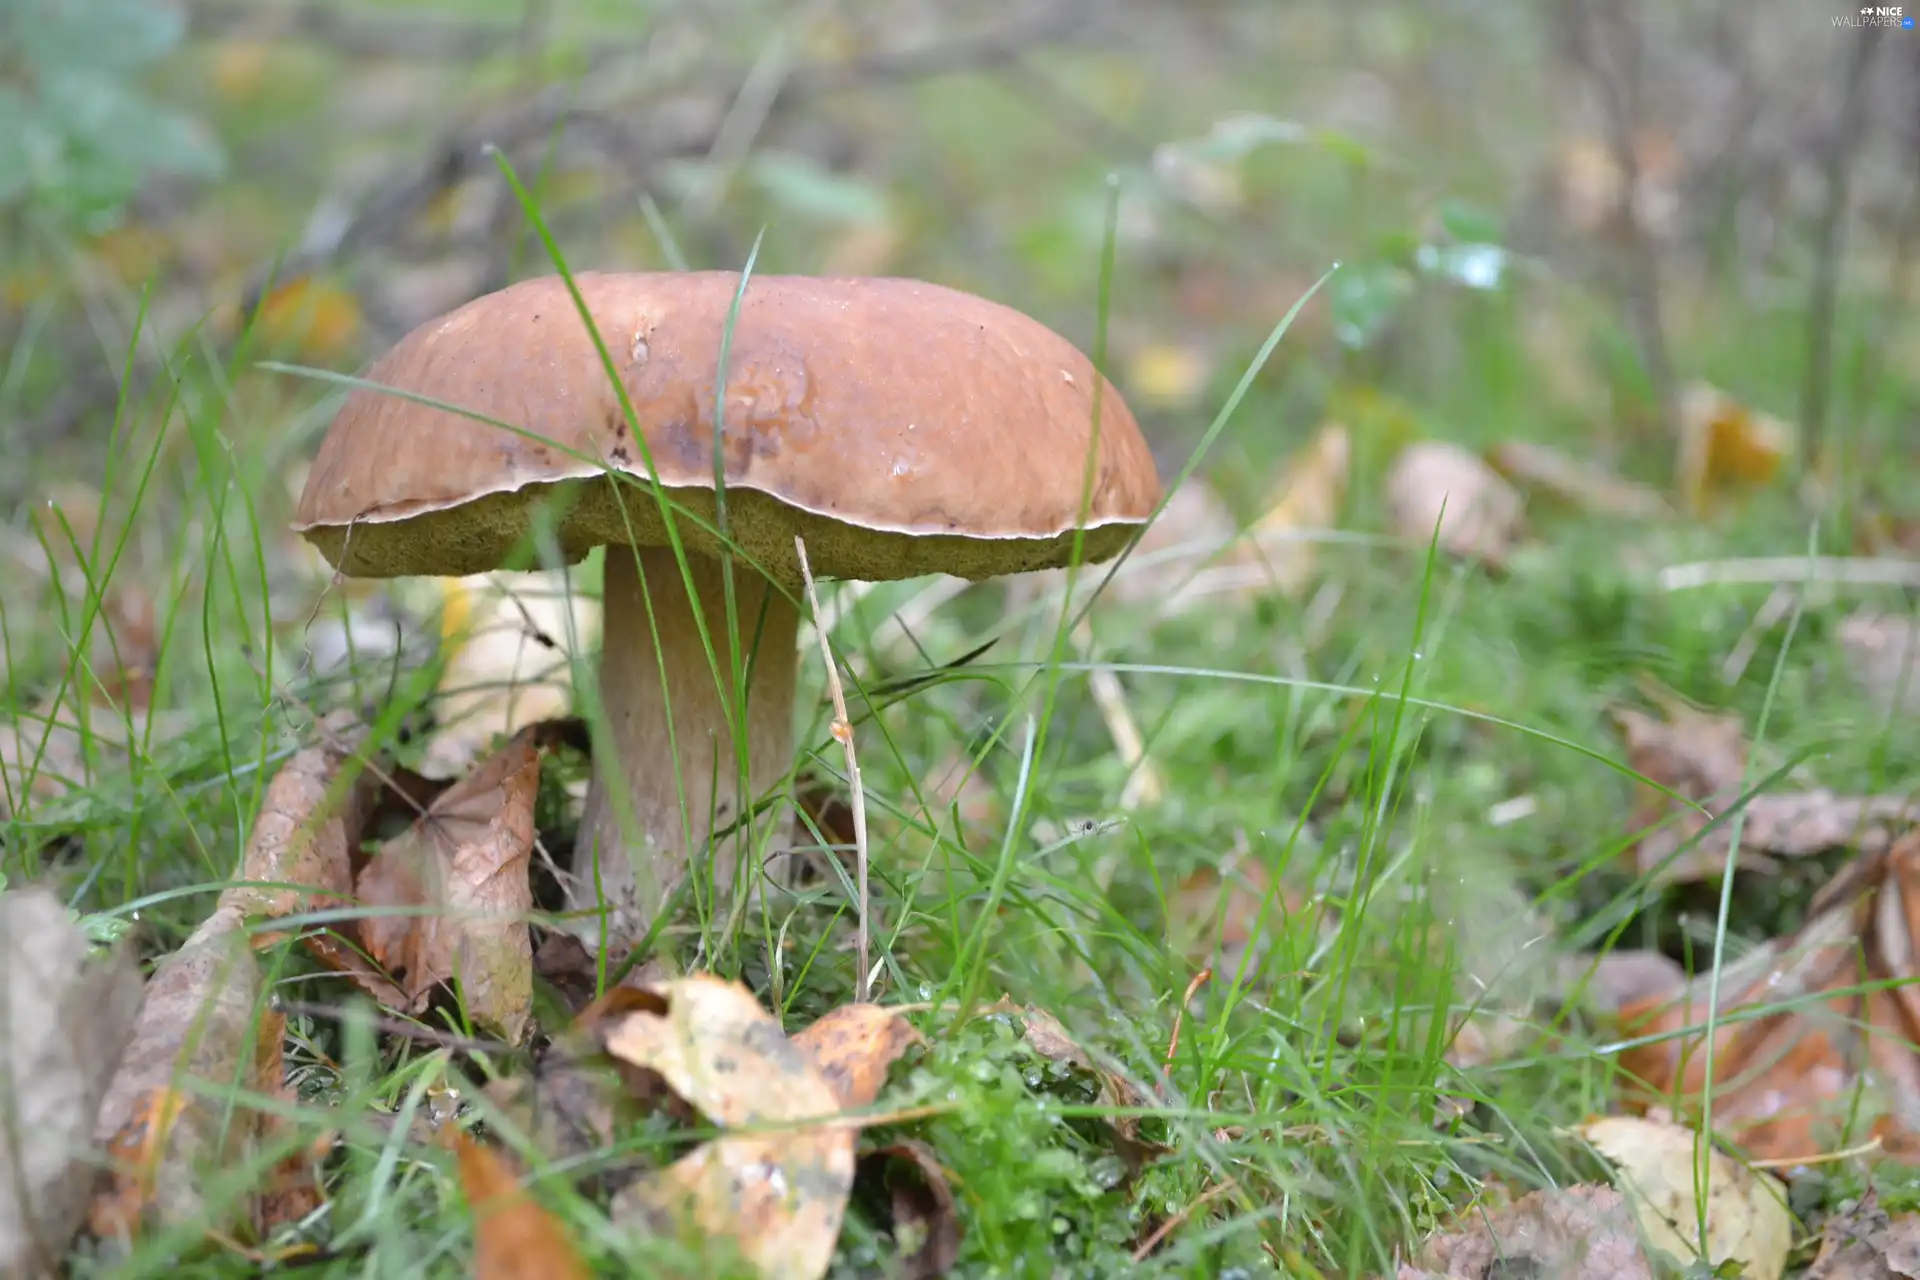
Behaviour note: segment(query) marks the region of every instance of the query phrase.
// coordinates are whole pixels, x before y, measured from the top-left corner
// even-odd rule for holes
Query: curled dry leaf
[[[474,1274],[475,1280],[584,1280],[592,1274],[556,1219],[527,1193],[504,1155],[455,1129],[449,1142],[456,1156],[460,1181],[475,1220]]]
[[[468,775],[443,791],[408,830],[385,845],[360,873],[357,889],[366,906],[415,909],[413,914],[372,915],[360,921],[360,935],[370,955],[396,980],[413,1011],[425,1008],[441,984],[457,980],[466,1009],[475,1020],[517,1043],[527,1029],[532,999],[532,947],[526,918],[532,907],[529,869],[534,838],[534,808],[539,782],[541,725],[523,730]]]
[[[903,1140],[861,1152],[856,1168],[855,1201],[869,1206],[900,1249],[887,1273],[908,1280],[926,1280],[946,1274],[958,1258],[962,1241],[960,1222],[946,1171],[926,1144],[911,1140]]]
[[[701,1238],[729,1240],[764,1277],[812,1278],[824,1274],[833,1254],[854,1179],[854,1127],[831,1120],[841,1109],[840,1099],[808,1053],[789,1039],[742,985],[697,973],[662,985],[654,993],[658,1008],[639,1008],[602,1024],[601,1040],[614,1058],[660,1076],[676,1095],[728,1133],[709,1141],[667,1168],[638,1181],[616,1196],[612,1210],[617,1219],[644,1220],[665,1231],[688,1230]]]
[[[1829,1215],[1823,1225],[1819,1252],[1805,1275],[1805,1280],[1920,1280],[1920,1216],[1909,1214],[1894,1219],[1880,1206],[1876,1192],[1872,1189],[1852,1208]]]
[[[924,1044],[923,1036],[902,1017],[888,1008],[871,1004],[855,1003],[835,1008],[792,1037],[794,1043],[809,1054],[845,1111],[855,1111],[871,1106],[883,1088],[889,1067],[910,1047]]]
[[[1756,948],[1722,970],[1712,1078],[1715,1127],[1757,1157],[1781,1162],[1810,1159],[1849,1139],[1851,1124],[1868,1125],[1893,1154],[1912,1159],[1920,1150],[1908,1118],[1920,1114],[1920,1062],[1911,1046],[1920,1041],[1920,992],[1905,983],[1917,973],[1915,934],[1920,925],[1920,834],[1909,834],[1884,853],[1863,857],[1845,869],[1815,897],[1807,923],[1794,935]],[[1623,1034],[1638,1042],[1620,1052],[1620,1067],[1637,1084],[1627,1097],[1635,1106],[1656,1103],[1681,1111],[1697,1110],[1709,1082],[1703,1040],[1712,976],[1698,977],[1676,996],[1655,996],[1626,1006],[1618,1016]]]
[[[108,1239],[133,1238],[147,1225],[171,1226],[196,1220],[236,1222],[247,1206],[207,1204],[201,1190],[209,1174],[240,1164],[252,1143],[252,1113],[230,1117],[214,1091],[234,1088],[278,1090],[281,1079],[261,1080],[256,1021],[261,977],[238,909],[222,906],[158,966],[147,985],[128,1045],[99,1110],[95,1137],[107,1148],[112,1167],[109,1183],[95,1198],[90,1216],[93,1232]]]
[[[1653,1271],[1644,1251],[1632,1211],[1620,1193],[1605,1186],[1577,1186],[1533,1192],[1495,1211],[1466,1214],[1455,1230],[1427,1240],[1413,1264],[1400,1267],[1397,1280],[1432,1280],[1442,1277],[1482,1280],[1509,1275],[1549,1276],[1559,1280],[1653,1280]]]
[[[1090,1077],[1099,1087],[1099,1105],[1117,1108],[1145,1108],[1151,1100],[1144,1091],[1119,1074],[1099,1065],[1054,1016],[1031,1005],[1017,1008],[1005,1000],[987,1012],[1013,1014],[1021,1025],[1023,1037],[1028,1047],[1048,1061]],[[1106,1118],[1114,1137],[1116,1150],[1133,1170],[1169,1152],[1170,1147],[1140,1138],[1140,1116],[1116,1115]]]
[[[423,767],[428,776],[451,777],[467,769],[499,736],[510,735],[531,724],[567,715],[572,697],[568,644],[590,647],[599,631],[598,604],[571,591],[568,575],[557,570],[534,573],[493,573],[442,581],[441,638],[445,659],[436,700],[437,730],[426,751]]]
[[[1523,487],[1550,495],[1555,500],[1590,512],[1627,519],[1658,519],[1672,514],[1670,506],[1657,490],[1626,480],[1599,463],[1578,458],[1541,443],[1509,439],[1496,444],[1488,453],[1488,462],[1506,478]]]
[[[1391,527],[1398,536],[1423,544],[1436,537],[1441,551],[1457,556],[1480,560],[1497,567],[1503,564],[1520,529],[1522,499],[1507,481],[1471,451],[1447,442],[1425,441],[1407,445],[1396,456],[1386,477],[1386,503]]]
[[[341,777],[344,768],[360,751],[366,732],[349,713],[334,712],[318,725],[318,741],[297,751],[269,784],[244,853],[242,875],[245,882],[222,893],[221,902],[248,915],[279,919],[304,911],[344,905],[352,891],[353,851],[375,800],[378,781],[364,771],[350,782]]]
[[[1695,1169],[1697,1134],[1676,1125],[1630,1117],[1608,1117],[1585,1122],[1576,1131],[1615,1167],[1617,1185],[1630,1205],[1649,1244],[1683,1262],[1700,1257]],[[1784,1189],[1770,1175],[1754,1172],[1717,1150],[1707,1152],[1705,1260],[1713,1267],[1730,1260],[1744,1264],[1748,1280],[1780,1280],[1792,1242],[1792,1219],[1785,1205]]]
[[[36,888],[0,894],[0,1276],[53,1275],[86,1215],[96,1171],[94,1121],[123,1048],[131,1034],[141,991],[140,975],[131,957],[122,951],[96,958],[68,910],[53,894]]]

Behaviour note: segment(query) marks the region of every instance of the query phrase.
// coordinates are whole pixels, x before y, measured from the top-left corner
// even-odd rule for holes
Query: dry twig
[[[863,786],[857,760],[854,737],[841,682],[826,631],[820,624],[820,610],[815,583],[809,566],[803,538],[796,534],[795,545],[821,652],[835,715],[831,730],[833,736],[844,748],[850,787],[855,840],[857,893],[857,926],[856,941],[858,967],[855,1000],[864,1003],[870,1000],[872,974],[869,965],[870,940],[868,875],[869,855]]]

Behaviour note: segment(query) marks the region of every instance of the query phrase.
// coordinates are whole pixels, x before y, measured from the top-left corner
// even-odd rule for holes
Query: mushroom
[[[470,302],[406,335],[365,377],[411,398],[356,387],[330,423],[299,501],[294,526],[344,575],[462,575],[500,568],[536,527],[546,527],[570,563],[605,544],[603,644],[597,682],[615,756],[597,760],[571,865],[570,905],[608,921],[609,941],[633,941],[648,929],[698,853],[790,772],[800,578],[796,534],[816,576],[887,581],[939,572],[975,580],[1067,563],[1080,527],[1084,563],[1115,556],[1156,508],[1162,489],[1144,439],[1120,396],[1073,345],[1028,316],[973,295],[908,279],[753,276],[732,329],[718,463],[712,426],[720,350],[741,279],[734,272],[578,274],[574,279],[632,408],[631,420],[562,278],[533,278]],[[733,545],[737,637],[726,626],[715,470],[724,474],[724,517]],[[636,431],[672,501],[693,590],[688,594]],[[714,884],[730,883],[740,840],[713,841]],[[742,795],[729,707],[744,697],[746,792]],[[731,644],[737,642],[752,688],[733,688]],[[721,673],[710,664],[695,615],[704,617]]]

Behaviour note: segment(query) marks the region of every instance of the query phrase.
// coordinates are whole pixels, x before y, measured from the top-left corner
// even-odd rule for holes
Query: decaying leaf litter
[[[547,875],[546,852],[524,848],[525,747],[513,749],[513,735],[531,723],[566,713],[558,682],[539,687],[555,668],[554,645],[567,632],[592,631],[590,619],[506,606],[502,595],[463,603],[457,584],[430,584],[424,603],[363,594],[346,607],[309,618],[305,605],[272,616],[296,638],[304,672],[342,672],[372,666],[381,676],[361,686],[359,715],[304,735],[300,746],[341,755],[330,764],[324,758],[308,779],[354,772],[362,748],[356,724],[374,718],[364,689],[392,688],[391,672],[431,648],[436,609],[444,631],[456,631],[463,608],[498,641],[454,651],[435,703],[442,710],[423,751],[406,750],[403,758],[437,781],[430,784],[391,758],[375,757],[369,780],[344,783],[349,817],[339,835],[358,830],[343,856],[327,852],[316,863],[327,870],[271,878],[296,881],[295,889],[224,899],[150,983],[152,1013],[126,1018],[137,1046],[115,1075],[120,1093],[135,1100],[101,1143],[117,1140],[126,1165],[115,1182],[120,1196],[104,1196],[94,1205],[107,1230],[125,1234],[195,1211],[191,1197],[169,1200],[171,1176],[208,1149],[285,1171],[292,1207],[236,1199],[239,1211],[221,1225],[241,1248],[246,1234],[299,1223],[339,1169],[339,1146],[329,1140],[309,1146],[277,1139],[265,1122],[210,1127],[208,1105],[228,1107],[156,1070],[160,1060],[219,1076],[268,1097],[305,1068],[281,1060],[305,1056],[313,1038],[296,1024],[282,1032],[263,1012],[251,1010],[247,1029],[232,1015],[244,996],[270,1010],[277,993],[294,1024],[358,991],[377,1001],[383,1048],[397,1056],[496,1052],[519,1040],[528,1057],[493,1083],[519,1087],[476,1091],[479,1099],[436,1133],[416,1123],[413,1148],[451,1147],[443,1167],[474,1211],[474,1266],[482,1275],[572,1274],[583,1265],[561,1217],[543,1207],[568,1199],[545,1166],[545,1154],[604,1155],[621,1126],[647,1111],[696,1135],[660,1157],[597,1162],[607,1172],[589,1198],[602,1205],[647,1172],[680,1168],[713,1121],[668,1086],[662,1072],[625,1062],[598,1046],[597,1025],[669,1017],[671,984],[688,980],[651,968],[631,975],[594,1009],[605,969],[566,931],[541,927],[522,937],[510,923],[542,898],[537,884],[524,899],[513,882],[523,871]],[[1343,921],[1365,918],[1364,903],[1355,903],[1355,885],[1301,863],[1275,867],[1270,839],[1219,841],[1208,853],[1220,860],[1178,880],[1178,905],[1168,904],[1168,932],[1188,965],[1153,987],[1162,1024],[1198,965],[1219,975],[1187,1004],[1191,1014],[1179,1052],[1165,1045],[1165,1075],[1155,1081],[1162,1045],[1131,1046],[1131,1073],[1109,1053],[1137,1037],[1085,986],[1088,1008],[1062,1001],[1050,1014],[1021,998],[987,1006],[988,1018],[1098,1103],[1117,1101],[1130,1110],[1197,1106],[1244,1111],[1247,1101],[1217,1087],[1225,1077],[1189,1078],[1191,1065],[1217,1065],[1220,1046],[1207,1039],[1212,1001],[1269,998],[1273,984],[1324,966],[1339,951]],[[1669,520],[1676,511],[1709,512],[1737,484],[1767,484],[1790,454],[1789,428],[1705,384],[1681,387],[1674,484],[1661,488],[1621,479],[1600,458],[1619,454],[1598,446],[1592,460],[1574,448],[1552,457],[1511,439],[1476,453],[1436,438],[1386,449],[1394,486],[1386,493],[1362,493],[1393,537],[1423,547],[1439,528],[1438,546],[1465,563],[1526,578],[1530,558],[1552,545],[1554,518],[1573,507],[1576,514],[1626,522]],[[1296,600],[1304,620],[1277,653],[1258,653],[1263,672],[1270,662],[1286,673],[1324,679],[1329,673],[1302,663],[1338,619],[1342,595],[1355,589],[1345,578],[1338,542],[1351,474],[1370,484],[1383,448],[1372,423],[1338,409],[1260,497],[1238,490],[1238,514],[1224,512],[1198,479],[1176,498],[1200,509],[1195,534],[1161,547],[1178,553],[1153,562],[1173,575],[1160,581],[1123,570],[1099,609],[1144,604],[1189,626],[1203,619],[1218,631],[1249,630],[1247,610],[1269,606],[1272,592]],[[1607,872],[1658,876],[1666,894],[1718,887],[1720,871],[1737,842],[1742,895],[1766,884],[1765,876],[1820,881],[1857,850],[1869,855],[1864,884],[1901,889],[1894,862],[1870,863],[1875,852],[1897,848],[1908,819],[1897,776],[1892,786],[1850,786],[1846,776],[1823,776],[1841,795],[1808,788],[1806,774],[1771,780],[1755,795],[1743,794],[1789,761],[1736,742],[1738,759],[1730,770],[1706,748],[1699,769],[1667,775],[1641,762],[1637,740],[1673,709],[1655,700],[1659,716],[1623,706],[1615,716],[1629,763],[1667,790],[1648,789],[1619,821],[1631,842]],[[1629,1241],[1619,1192],[1577,1181],[1565,1192],[1533,1191],[1509,1200],[1497,1173],[1479,1183],[1487,1221],[1421,1242],[1425,1221],[1383,1223],[1425,1274],[1503,1274],[1602,1265],[1606,1274],[1632,1274],[1652,1252]],[[62,795],[82,802],[165,739],[176,722],[143,705],[153,694],[134,628],[113,624],[136,641],[105,665],[124,663],[125,672],[29,710],[43,715],[27,732],[24,754],[0,742],[0,768],[15,805],[46,814]],[[425,292],[458,301],[480,276],[462,261],[416,265],[346,288],[346,277],[318,270],[273,287],[262,298],[257,324],[265,341],[306,358],[351,363],[397,297]],[[1297,294],[1266,278],[1208,282],[1206,267],[1174,261],[1166,269],[1177,276],[1181,322],[1167,341],[1122,334],[1130,393],[1166,413],[1204,408],[1215,362],[1224,354],[1217,321],[1224,310],[1265,323],[1264,307],[1286,308]],[[866,1198],[916,1240],[925,1274],[937,1274],[959,1247],[957,1225],[969,1210],[968,1192],[948,1182],[938,1150],[911,1138],[888,1139],[886,1169],[858,1149],[850,1203]],[[1668,244],[1679,234],[1670,196],[1679,188],[1674,150],[1662,138],[1635,139],[1637,183],[1627,178],[1606,137],[1566,149],[1561,198],[1573,204],[1572,221],[1616,230],[1646,204],[1647,233]],[[1447,1060],[1472,1073],[1504,1070],[1512,1059],[1551,1052],[1562,1027],[1527,989],[1516,998],[1500,974],[1512,956],[1540,956],[1523,948],[1493,948],[1494,964],[1464,966],[1474,981],[1497,982],[1494,994],[1469,988],[1455,998],[1473,1007],[1458,1018]],[[1154,676],[1107,672],[1104,695],[1096,690],[1102,727],[1133,776],[1162,780],[1158,787],[1130,787],[1117,807],[1147,819],[1176,810],[1188,798],[1164,779],[1185,764],[1181,742],[1152,707]],[[1816,915],[1851,902],[1853,914],[1781,929],[1781,938],[1761,950],[1781,960],[1794,989],[1822,993],[1822,983],[1838,980],[1829,943],[1844,923],[1864,938],[1858,967],[1883,979],[1903,962],[1900,938],[1854,879],[1822,899]],[[1164,1188],[1147,1179],[1143,1195],[1155,1198],[1151,1230],[1144,1223],[1128,1242],[1137,1256],[1175,1257],[1195,1238],[1240,1214],[1267,1213],[1281,1198],[1255,1175],[1204,1180],[1159,1203]],[[1700,967],[1697,956],[1684,970],[1659,952],[1557,955],[1552,989],[1576,992],[1600,1012],[1660,1010]],[[1801,1262],[1820,1249],[1811,1274],[1905,1274],[1897,1210],[1893,1216],[1872,1208],[1803,1219]],[[955,810],[954,831],[999,833],[1017,807],[1003,772],[996,787],[981,782],[994,771],[956,743],[951,763],[924,770],[937,808]],[[1164,147],[1153,164],[1183,200],[1214,215],[1243,213],[1260,201],[1241,173],[1211,157]],[[1911,681],[1897,641],[1903,617],[1863,613],[1842,638],[1852,656],[1849,673],[1891,705]],[[901,1072],[930,1050],[906,1040],[892,1011],[852,1005],[854,1044],[872,1040],[864,1066],[820,1065],[828,1084],[885,1077],[890,1043],[904,1050]],[[286,71],[271,42],[243,33],[217,44],[212,74],[221,95],[243,95]],[[1839,1003],[1835,1022],[1868,1030],[1812,1075],[1824,1085],[1845,1085],[1877,1061],[1874,1040],[1897,1041],[1901,1018],[1874,1020]],[[1489,828],[1525,829],[1537,814],[1552,814],[1557,797],[1522,769],[1505,792],[1486,797]],[[858,227],[834,245],[830,262],[886,264],[902,236],[887,217]],[[772,1167],[787,1159],[815,1163],[823,1142],[778,1143],[759,1131],[727,1137],[700,1159],[727,1168],[728,1152],[757,1150]],[[791,971],[750,977],[753,998],[778,1011],[777,1025],[809,1026],[789,1039],[802,1043],[826,1019],[810,1024],[789,1003],[803,984]],[[1381,1044],[1379,1025],[1286,1026],[1291,1040],[1330,1047]],[[655,1215],[714,1215],[718,1197],[701,1184],[660,1179],[678,1207],[652,1206]],[[86,248],[104,262],[155,251],[139,220]],[[1744,983],[1744,971],[1725,973],[1720,1003],[1739,1017],[1752,997],[1775,999],[1765,983]],[[286,980],[287,942],[340,977],[292,986]],[[927,611],[889,633],[905,658],[893,670],[916,670]],[[1749,1127],[1739,1080],[1715,1127],[1731,1126],[1753,1155],[1760,1141]],[[829,778],[815,807],[831,843],[851,844],[851,836],[825,818],[845,811]],[[942,1008],[910,1013],[935,1045],[951,1031]],[[268,856],[292,866],[313,859],[312,849],[249,852],[245,876]],[[1717,1076],[1752,1074],[1751,1042],[1737,1042]],[[1656,1114],[1672,1107],[1681,1115],[1692,1101],[1678,1085],[1653,1094]],[[1673,1023],[1702,1020],[1705,994],[1696,980]],[[277,789],[264,808],[285,814],[301,807],[298,788]],[[1845,1116],[1814,1150],[1823,1156],[1850,1145]],[[1072,637],[1087,659],[1125,661],[1122,651]],[[169,1013],[200,998],[206,1013],[186,1032]],[[1189,560],[1179,543],[1211,539],[1211,559]],[[223,303],[216,328],[231,333],[243,308]],[[582,1093],[584,1078],[614,1081],[611,1096]],[[1621,1094],[1634,1107],[1649,1105],[1646,1082]],[[245,929],[255,967],[241,963],[234,939]],[[431,212],[470,229],[471,209]],[[802,1223],[782,1223],[802,1237],[803,1249],[819,1247]],[[536,744],[536,771],[551,760],[552,744]],[[1049,843],[1071,828],[1055,823],[1035,840]],[[1099,864],[1103,892],[1112,880],[1114,858]],[[500,580],[467,583],[473,593],[492,593]],[[1570,381],[1566,359],[1552,372],[1559,387]],[[1897,1148],[1891,1129],[1874,1136],[1888,1151]],[[1813,953],[1821,962],[1796,968],[1791,957]],[[343,604],[352,586],[336,587],[329,602]],[[1146,1129],[1157,1137],[1176,1138],[1155,1120]],[[30,782],[20,756],[38,756]],[[750,1201],[729,1202],[727,1212],[745,1214]],[[1547,351],[1529,325],[1529,350]],[[1475,708],[1498,715],[1514,710],[1505,704]],[[1460,1047],[1488,1027],[1500,1033],[1479,1035],[1470,1053]],[[1789,1022],[1784,1034],[1805,1035],[1803,1023]],[[1316,312],[1304,318],[1324,330],[1328,321]],[[1484,1122],[1466,1098],[1464,1117]],[[1302,1238],[1314,1224],[1288,1223]],[[118,713],[134,711],[130,733]],[[118,611],[137,620],[140,605]],[[1765,1103],[1765,1089],[1744,1096]]]
[[[366,729],[347,713],[323,717],[269,784],[237,883],[193,936],[155,971],[104,1096],[95,1138],[111,1164],[88,1209],[88,1228],[107,1240],[209,1218],[205,1187],[221,1195],[222,1231],[263,1239],[321,1206],[332,1135],[300,1143],[267,1113],[234,1115],[181,1078],[287,1099],[283,1017],[264,1001],[263,949],[292,932],[305,952],[396,1016],[459,1007],[473,1028],[513,1046],[535,1031],[534,809],[544,757],[585,747],[585,726],[571,721],[517,722],[510,703],[480,708],[507,738],[450,781],[434,781],[366,747]],[[763,1275],[824,1275],[858,1186],[869,1183],[910,1250],[900,1255],[907,1274],[939,1275],[958,1253],[964,1216],[934,1149],[909,1139],[866,1142],[857,1115],[882,1095],[890,1066],[923,1039],[906,1019],[877,1005],[845,1005],[788,1038],[746,987],[698,973],[675,979],[644,969],[585,1008],[533,1058],[530,1076],[489,1087],[486,1105],[533,1159],[589,1159],[618,1144],[620,1129],[652,1113],[707,1137],[668,1165],[618,1159],[588,1182],[618,1224],[731,1248]],[[1853,983],[1859,967],[1831,957],[1862,939],[1872,975],[1896,977],[1913,952],[1899,901],[1915,811],[1903,798],[1810,791],[1741,794],[1750,769],[1742,725],[1668,702],[1662,716],[1623,706],[1614,713],[1629,765],[1649,782],[1633,815],[1635,869],[1671,880],[1722,875],[1731,812],[1742,813],[1741,866],[1751,875],[1777,869],[1777,861],[1857,847],[1863,860],[1826,890],[1803,932],[1757,954],[1791,976],[1761,983],[1769,1000]],[[1851,1046],[1801,1025],[1812,1011],[1735,1024],[1719,1053],[1716,1128],[1733,1127],[1755,1156],[1804,1159],[1833,1149],[1835,1110],[1871,1063],[1894,1091],[1872,1133],[1887,1150],[1902,1151],[1906,1050]],[[1601,1187],[1529,1194],[1459,1238],[1434,1236],[1401,1275],[1470,1274],[1484,1253],[1628,1276],[1683,1238],[1646,1225],[1647,1186],[1622,1174],[1626,1200]],[[444,1132],[476,1216],[480,1273],[510,1277],[538,1264],[564,1275],[585,1265],[551,1213],[522,1187],[523,1158],[452,1127]],[[1392,507],[1410,539],[1420,519],[1439,520],[1444,551],[1497,566],[1517,531],[1518,507],[1458,451],[1407,455],[1389,483]],[[1136,1112],[1165,1102],[1095,1062],[1051,1013],[1004,1002],[984,1012],[1013,1020],[1039,1059],[1092,1080],[1097,1103],[1118,1109],[1109,1140],[1135,1171],[1171,1149],[1141,1136]],[[1264,589],[1296,592],[1311,581],[1311,559],[1274,577],[1257,534],[1334,527],[1345,482],[1340,428],[1328,427],[1234,561],[1265,564]],[[1309,906],[1250,863],[1251,883],[1226,890],[1224,918],[1204,907],[1223,881],[1184,885],[1197,944],[1223,923],[1231,956]],[[1671,1033],[1700,1019],[1701,978],[1684,991],[1679,969],[1648,966],[1606,1002],[1626,1034]],[[1622,1053],[1638,1077],[1627,1104],[1685,1107],[1702,1080],[1682,1037]],[[1764,1231],[1710,1210],[1755,1275],[1778,1275],[1791,1228],[1760,1208]],[[1687,1129],[1635,1130],[1624,1119],[1589,1128],[1614,1159],[1691,1147]],[[1915,1035],[1898,994],[1857,998],[1840,1015],[1894,1046]],[[1529,1039],[1509,1026],[1493,1044],[1470,1018],[1449,1058],[1464,1068],[1495,1063]],[[540,950],[576,976],[598,970],[570,933],[542,928]],[[1737,1020],[1755,990],[1755,958],[1723,977],[1723,1015]],[[217,1167],[250,1164],[261,1171],[250,1191],[218,1186]],[[1784,1051],[1796,1097],[1760,1086]],[[1595,501],[1610,513],[1637,509],[1602,486]],[[1667,1186],[1679,1155],[1646,1155]],[[1559,475],[1537,458],[1518,468],[1510,455],[1501,470]],[[1564,984],[1591,981],[1570,956]]]

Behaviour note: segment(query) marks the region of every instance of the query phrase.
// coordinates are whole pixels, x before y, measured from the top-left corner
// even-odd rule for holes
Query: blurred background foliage
[[[1802,2],[1593,0],[1346,4],[1255,0],[978,0],[421,3],[15,0],[0,17],[0,337],[12,354],[0,392],[0,449],[47,463],[0,470],[0,502],[17,511],[52,474],[74,474],[105,449],[136,323],[135,398],[185,349],[223,360],[252,312],[257,352],[350,370],[429,315],[547,265],[486,148],[497,145],[536,189],[574,267],[738,266],[763,227],[761,270],[916,274],[998,297],[1092,346],[1099,256],[1115,184],[1118,249],[1109,361],[1169,465],[1180,462],[1270,325],[1334,262],[1343,267],[1263,374],[1260,416],[1213,456],[1229,502],[1250,510],[1274,466],[1333,408],[1355,417],[1356,464],[1410,436],[1577,438],[1585,452],[1663,481],[1676,381],[1699,375],[1843,445],[1834,463],[1868,476],[1909,410],[1910,288],[1920,44],[1904,32],[1844,30]],[[218,393],[244,409],[224,421],[233,438],[280,425],[317,390],[237,365]],[[1828,339],[1809,333],[1822,290],[1845,299]]]

